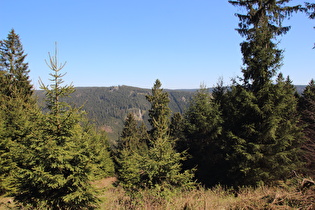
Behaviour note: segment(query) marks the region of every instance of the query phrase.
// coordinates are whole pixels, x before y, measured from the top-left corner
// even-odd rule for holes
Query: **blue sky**
[[[242,11],[223,0],[212,1],[207,0],[73,0],[3,0],[1,4],[0,23],[0,39],[5,39],[12,28],[19,34],[25,51],[28,55],[27,59],[31,71],[30,76],[37,89],[39,76],[47,85],[50,71],[44,62],[48,57],[48,52],[54,52],[54,42],[58,43],[60,61],[68,61],[63,71],[68,73],[63,79],[68,83],[73,82],[74,86],[104,86],[127,85],[147,88],[151,88],[156,79],[160,79],[164,88],[176,89],[187,88],[198,88],[202,83],[209,87],[213,87],[221,76],[228,85],[231,78],[241,75],[242,57],[240,50],[239,43],[243,40],[234,29],[238,26],[238,19],[233,14]],[[280,43],[279,47],[285,50],[282,71],[285,76],[289,75],[295,84],[307,84],[311,78],[315,78],[314,68],[315,52],[312,48],[315,41],[315,20],[309,20],[305,14],[297,14],[285,23],[292,26],[291,32],[279,39]],[[305,1],[295,0],[294,2],[301,4]]]

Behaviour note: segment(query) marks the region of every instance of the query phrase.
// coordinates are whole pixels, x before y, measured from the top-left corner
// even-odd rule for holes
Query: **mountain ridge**
[[[75,92],[71,94],[71,97],[63,99],[67,102],[74,106],[79,107],[83,106],[83,110],[87,112],[87,116],[98,128],[107,132],[110,139],[114,141],[117,140],[123,127],[124,121],[128,113],[133,113],[139,122],[144,121],[149,128],[148,119],[148,112],[150,108],[150,104],[146,99],[145,95],[151,94],[151,89],[140,88],[131,86],[121,85],[122,86],[99,87],[75,87]],[[173,113],[179,112],[183,113],[187,107],[193,95],[194,91],[184,91],[164,89],[169,95],[170,101],[169,106]],[[39,104],[43,106],[44,92],[41,90],[36,90],[35,93],[38,96]]]
[[[111,141],[115,141],[118,139],[123,127],[124,121],[128,113],[133,113],[139,122],[143,121],[149,128],[148,117],[148,112],[151,106],[144,96],[151,94],[151,89],[142,88],[124,85],[118,85],[120,86],[100,87],[75,87],[75,92],[69,97],[64,100],[74,106],[79,107],[83,106],[83,110],[87,112],[88,119],[100,129],[106,131]],[[169,106],[173,114],[174,113],[178,112],[180,113],[184,113],[188,106],[194,94],[199,89],[164,89],[164,91],[168,92],[170,100]],[[43,105],[44,93],[42,90],[36,90],[35,93],[39,99],[39,104],[44,107]],[[301,94],[305,87],[304,85],[296,85],[297,92]],[[213,88],[209,88],[209,92],[213,92]]]

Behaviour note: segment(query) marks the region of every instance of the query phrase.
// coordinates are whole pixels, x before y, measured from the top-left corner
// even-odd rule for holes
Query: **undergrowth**
[[[93,184],[99,189],[101,202],[98,209],[112,210],[139,209],[147,209],[154,210],[163,209],[178,210],[221,209],[234,210],[242,209],[246,210],[255,209],[303,209],[308,210],[315,209],[315,188],[314,181],[310,179],[300,179],[296,178],[285,182],[280,182],[273,186],[261,186],[256,188],[248,187],[244,187],[237,191],[219,186],[211,189],[205,189],[201,187],[192,190],[184,191],[174,191],[174,193],[164,194],[159,194],[151,190],[147,190],[135,191],[131,193],[118,186],[112,185],[115,180],[112,177],[110,181],[96,182]],[[11,198],[6,198],[2,197],[0,200],[0,209],[18,209],[18,205],[13,203]]]

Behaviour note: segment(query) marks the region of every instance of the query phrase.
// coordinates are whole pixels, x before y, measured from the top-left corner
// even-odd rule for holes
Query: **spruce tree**
[[[176,152],[175,149],[175,140],[169,135],[170,117],[171,112],[168,106],[169,100],[168,95],[161,87],[161,82],[157,79],[152,89],[152,94],[146,96],[151,105],[151,109],[149,111],[149,121],[152,127],[150,134],[150,141],[148,153],[148,158],[145,162],[144,167],[144,172],[143,177],[145,177],[144,184],[145,182],[146,187],[158,189],[159,190],[172,189],[172,187],[187,187],[191,186],[191,181],[193,174],[188,170],[182,171],[182,166],[181,162],[185,159],[184,153]]]
[[[170,101],[167,91],[165,93],[161,87],[162,83],[158,80],[157,79],[152,89],[152,95],[147,95],[146,97],[148,101],[149,101],[151,105],[151,109],[149,111],[149,122],[152,128],[150,132],[153,141],[159,138],[167,137],[168,133],[170,112],[170,107],[169,109],[168,104]]]
[[[136,150],[136,149],[138,146],[140,140],[138,129],[137,122],[133,114],[131,113],[129,113],[125,121],[123,130],[122,131],[120,139],[118,143],[118,149],[127,148],[131,150]]]
[[[285,179],[292,170],[297,168],[298,162],[298,148],[300,136],[300,132],[297,126],[295,90],[289,82],[284,82],[280,73],[276,86],[273,82],[273,77],[276,76],[281,65],[282,51],[278,49],[274,39],[280,35],[286,34],[290,28],[282,26],[282,21],[294,12],[300,10],[301,6],[285,6],[290,1],[270,1],[264,0],[244,1],[240,0],[238,1],[228,1],[232,4],[243,8],[248,12],[245,14],[237,14],[240,21],[237,31],[247,40],[241,43],[241,49],[243,56],[243,84],[238,84],[235,82],[231,89],[227,94],[228,101],[223,105],[224,123],[224,137],[221,143],[225,151],[228,168],[226,183],[238,186],[243,184],[256,185],[262,182],[267,183],[280,179]],[[289,107],[288,102],[292,103]]]
[[[6,137],[5,130],[5,118],[2,109],[0,109],[0,160],[0,195],[2,195],[8,192],[10,188],[10,183],[12,176],[12,169],[16,168],[15,167],[15,164],[12,159],[10,151],[11,143],[10,138]]]
[[[185,146],[188,153],[192,158],[186,161],[186,167],[191,168],[196,167],[196,178],[203,184],[208,186],[217,183],[218,179],[217,174],[217,168],[219,167],[220,159],[222,159],[220,147],[217,140],[220,136],[222,131],[222,120],[218,105],[214,101],[208,89],[202,86],[194,96],[184,116],[185,121],[184,122]]]
[[[174,139],[176,139],[176,150],[182,152],[185,150],[184,141],[185,143],[184,128],[184,120],[183,116],[179,113],[173,113],[175,114],[171,117],[170,128],[170,136]]]
[[[46,93],[46,100],[48,111],[39,122],[40,132],[30,146],[25,148],[31,153],[26,158],[25,163],[20,168],[17,175],[17,192],[15,196],[16,200],[24,205],[29,205],[36,208],[61,209],[77,209],[94,208],[97,200],[95,193],[90,183],[90,174],[93,169],[87,154],[89,149],[84,143],[85,137],[83,129],[79,122],[82,114],[78,109],[74,108],[61,100],[75,90],[72,85],[60,86],[63,82],[62,78],[64,74],[59,73],[65,65],[58,63],[57,48],[54,56],[49,56],[48,66],[54,72],[50,74],[52,77],[50,87],[44,85],[41,81],[41,87]]]
[[[137,122],[133,114],[129,113],[126,118],[122,132],[120,138],[118,142],[117,151],[115,152],[116,162],[116,170],[120,184],[120,185],[129,190],[135,190],[145,187],[142,179],[143,169],[143,163],[146,159],[147,155],[147,143],[148,139],[146,128],[143,123],[139,129]]]
[[[82,144],[82,148],[86,150],[85,154],[88,158],[90,162],[92,168],[91,175],[91,180],[97,180],[113,176],[115,172],[114,163],[112,159],[109,147],[108,138],[105,132],[97,130],[93,125],[88,124],[82,125],[83,129],[82,137],[80,144]]]
[[[305,136],[305,141],[302,146],[303,154],[304,161],[306,162],[305,169],[306,167],[306,173],[310,176],[315,177],[315,81],[312,79],[306,88],[305,88],[299,101],[299,111],[300,111],[303,130],[304,138]]]
[[[24,160],[20,158],[19,154],[25,151],[21,150],[16,149],[28,144],[31,137],[36,129],[36,123],[38,114],[39,114],[35,99],[33,97],[33,91],[28,74],[29,73],[28,64],[24,62],[26,56],[24,53],[22,44],[21,44],[19,36],[12,30],[11,30],[6,40],[0,41],[0,108],[2,112],[1,123],[2,127],[0,156],[3,158],[4,162],[1,169],[3,173],[1,176],[7,178],[3,180],[3,184],[6,183],[6,189],[2,187],[2,192],[8,192],[13,190],[12,185],[12,180],[14,172],[17,168]]]
[[[243,60],[244,68],[242,68],[244,85],[251,89],[252,91],[256,92],[265,86],[269,84],[271,79],[276,75],[277,71],[281,65],[282,55],[283,51],[277,48],[275,37],[286,34],[291,27],[282,25],[283,20],[290,16],[294,12],[301,10],[301,6],[289,6],[285,5],[292,0],[277,1],[261,0],[243,1],[245,0],[238,0],[236,1],[228,1],[233,5],[243,8],[248,12],[245,14],[236,14],[240,21],[238,30],[236,29],[240,35],[247,40],[241,43],[241,51],[243,55]]]
[[[29,77],[28,75],[29,71],[28,67],[28,63],[25,62],[26,54],[24,54],[23,46],[22,46],[19,35],[12,29],[8,35],[7,39],[2,41],[0,44],[0,70],[1,74],[0,76],[1,92],[5,95],[12,98],[20,97],[24,97],[25,101],[30,100],[33,93],[32,85],[30,83]]]
[[[183,172],[181,162],[184,158],[183,153],[179,153],[175,151],[175,141],[169,135],[169,126],[170,110],[168,106],[169,101],[167,93],[163,92],[160,81],[157,79],[152,90],[152,95],[148,95],[147,99],[151,104],[151,108],[149,112],[150,121],[152,128],[148,134],[145,130],[144,123],[135,133],[135,124],[132,119],[127,119],[123,133],[123,139],[133,143],[137,140],[139,146],[139,139],[142,146],[134,149],[135,145],[123,144],[123,148],[120,153],[118,160],[119,168],[119,178],[122,186],[129,190],[136,190],[140,188],[148,188],[153,190],[160,195],[166,192],[174,190],[183,187],[191,187],[192,183],[191,181],[193,174],[187,170]]]

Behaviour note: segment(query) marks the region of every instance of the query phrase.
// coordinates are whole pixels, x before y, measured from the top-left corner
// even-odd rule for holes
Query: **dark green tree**
[[[185,120],[184,130],[185,138],[185,149],[192,158],[186,161],[186,167],[191,168],[196,167],[195,177],[203,184],[208,186],[216,184],[218,180],[217,173],[218,172],[217,168],[220,166],[222,157],[219,142],[216,140],[220,138],[222,130],[222,120],[218,105],[214,101],[208,89],[202,86],[194,96],[187,111],[184,116]]]
[[[5,95],[12,98],[23,97],[26,101],[31,99],[33,92],[32,85],[30,84],[30,80],[28,75],[29,71],[28,67],[28,63],[25,62],[26,54],[24,54],[23,46],[22,46],[19,35],[17,35],[13,29],[12,29],[8,35],[7,39],[2,41],[0,44],[0,82],[1,92]]]
[[[170,136],[174,139],[176,139],[176,150],[181,152],[185,151],[185,143],[184,126],[184,122],[185,122],[183,117],[179,112],[175,113],[174,114],[171,118],[170,127]]]
[[[141,151],[144,151],[144,153],[147,153],[145,152],[146,150],[147,152],[149,141],[149,135],[147,127],[143,121],[142,121],[139,127],[138,128],[139,139],[140,143]]]
[[[237,186],[246,185],[256,185],[262,182],[267,183],[281,179],[285,179],[292,171],[298,169],[300,162],[298,156],[300,155],[299,150],[301,134],[298,124],[297,99],[295,96],[295,89],[289,80],[285,81],[280,73],[275,85],[270,84],[256,93],[249,90],[244,86],[235,84],[231,88],[226,94],[226,99],[221,106],[223,113],[223,134],[220,140],[225,155],[225,165],[224,170],[227,170],[222,177],[225,177],[221,183]]]
[[[310,82],[303,92],[302,96],[299,101],[299,109],[301,116],[303,131],[305,137],[305,141],[303,144],[302,148],[303,152],[303,156],[306,163],[306,173],[311,176],[315,178],[315,81],[311,80]]]
[[[124,134],[128,134],[127,137],[132,137],[132,141],[134,142],[135,136],[138,133],[141,139],[146,136],[149,138],[144,141],[147,145],[144,149],[130,150],[127,145],[127,149],[123,149],[119,158],[120,162],[119,177],[123,186],[128,189],[135,190],[141,188],[148,188],[157,191],[158,194],[162,194],[182,187],[192,187],[192,182],[191,181],[193,174],[187,170],[183,172],[181,162],[184,158],[183,154],[175,151],[175,142],[169,135],[169,125],[170,111],[168,105],[169,101],[167,93],[163,92],[160,81],[157,80],[152,90],[152,95],[148,95],[147,99],[151,104],[151,108],[149,114],[149,121],[151,124],[152,128],[148,136],[144,129],[145,127],[142,125],[139,132],[130,131],[130,129],[124,129]],[[128,125],[133,125],[133,129],[135,127],[135,123],[131,123],[127,118]]]
[[[148,137],[146,128],[143,123],[140,129],[136,120],[133,113],[129,113],[126,118],[122,132],[117,146],[117,150],[115,154],[116,160],[116,170],[120,184],[120,185],[129,190],[136,190],[145,186],[142,179],[143,169],[143,164],[146,159],[147,155],[147,145]]]
[[[283,51],[277,48],[277,41],[275,38],[280,35],[285,35],[291,27],[282,25],[283,20],[290,16],[294,12],[301,10],[301,6],[287,6],[286,4],[292,0],[277,0],[272,1],[266,0],[252,0],[250,1],[238,0],[236,1],[228,1],[233,5],[243,8],[248,12],[245,14],[236,14],[240,21],[238,30],[236,29],[240,35],[247,40],[241,43],[241,51],[243,55],[243,60],[244,68],[242,68],[244,85],[256,92],[265,86],[269,84],[272,77],[276,76],[277,71],[281,65],[282,55]]]
[[[136,150],[139,144],[140,140],[140,138],[138,128],[138,124],[133,114],[131,113],[129,113],[125,121],[123,130],[122,131],[121,136],[118,142],[118,149],[127,148],[131,150]]]
[[[237,31],[247,40],[241,43],[241,49],[243,56],[243,84],[240,85],[235,82],[231,89],[227,94],[228,101],[223,104],[224,132],[222,142],[221,143],[226,155],[227,175],[226,183],[237,186],[244,185],[256,185],[262,182],[267,183],[280,179],[284,179],[288,176],[290,171],[297,168],[298,162],[298,150],[300,137],[300,131],[297,125],[298,121],[297,119],[295,90],[289,81],[284,81],[281,73],[275,85],[273,79],[281,65],[282,51],[277,48],[276,37],[287,33],[290,28],[282,26],[283,20],[302,8],[299,6],[287,6],[288,1],[272,1],[264,0],[244,1],[240,0],[238,1],[228,1],[232,4],[243,8],[248,12],[245,14],[237,14],[240,21]]]
[[[29,205],[36,208],[61,209],[83,209],[95,207],[97,199],[94,191],[90,183],[90,174],[93,169],[88,156],[89,147],[84,144],[86,136],[80,123],[82,112],[66,103],[61,100],[74,91],[73,85],[68,85],[62,86],[63,80],[62,81],[63,74],[60,73],[65,64],[59,64],[56,48],[55,56],[49,56],[48,66],[53,72],[50,87],[44,85],[41,81],[41,87],[46,93],[46,100],[48,111],[42,118],[39,123],[41,129],[40,133],[36,135],[36,140],[26,148],[30,153],[25,158],[25,163],[19,169],[16,180],[17,184],[17,192],[15,196],[16,200],[24,205]]]
[[[4,162],[0,166],[2,173],[2,184],[6,184],[6,189],[2,186],[1,192],[13,190],[11,181],[13,177],[12,176],[20,163],[20,161],[24,161],[19,158],[19,153],[16,152],[17,145],[28,144],[28,140],[36,126],[37,117],[38,111],[35,100],[33,96],[33,91],[28,74],[29,73],[28,64],[24,62],[26,56],[24,53],[23,48],[18,35],[12,30],[11,30],[6,40],[0,41],[0,108],[2,112],[1,123],[2,128],[0,144],[1,145],[0,154]]]

